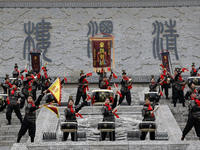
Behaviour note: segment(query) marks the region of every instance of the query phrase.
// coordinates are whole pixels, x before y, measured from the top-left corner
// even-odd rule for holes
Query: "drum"
[[[139,129],[144,132],[148,132],[148,131],[152,132],[156,130],[156,123],[154,122],[145,122],[145,121],[139,124]]]
[[[144,98],[144,100],[147,98],[152,102],[159,99],[159,97],[158,92],[147,92],[143,95],[145,95]]]
[[[5,103],[7,98],[7,94],[0,94],[0,107],[4,105]]]
[[[187,81],[188,81],[188,84],[193,83],[197,86],[200,86],[200,77],[189,77]]]
[[[63,122],[61,123],[61,127],[60,127],[62,132],[76,132],[78,128],[77,123],[78,122]]]
[[[92,97],[93,105],[100,105],[104,104],[106,98],[111,98],[112,97],[113,99],[114,94],[112,90],[102,89],[98,89],[100,90],[93,90],[92,93]],[[93,99],[94,97],[94,101]],[[112,101],[111,102],[112,104]]]
[[[12,83],[17,82],[17,78],[9,78],[11,84],[14,84]]]
[[[104,132],[108,132],[115,131],[115,123],[113,122],[99,122],[98,125],[98,130]]]

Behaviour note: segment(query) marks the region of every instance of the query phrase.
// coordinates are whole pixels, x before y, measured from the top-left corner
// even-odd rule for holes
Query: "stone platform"
[[[164,132],[168,134],[169,140],[157,140],[153,141],[149,140],[149,136],[148,134],[145,141],[135,140],[128,140],[127,136],[127,132],[134,131],[138,131],[138,125],[142,119],[141,113],[142,105],[139,104],[144,100],[144,93],[148,91],[147,85],[134,85],[132,91],[131,89],[132,105],[130,106],[121,106],[117,112],[120,118],[116,118],[116,141],[112,142],[108,141],[108,139],[105,141],[99,141],[100,133],[97,128],[97,124],[102,121],[101,106],[84,106],[81,112],[83,118],[77,117],[78,125],[78,131],[86,132],[86,141],[72,142],[70,135],[68,141],[62,141],[62,133],[60,129],[60,122],[64,121],[64,110],[66,106],[60,106],[59,109],[60,119],[57,118],[55,114],[45,108],[41,108],[38,115],[37,120],[37,128],[35,142],[31,143],[28,137],[27,132],[21,143],[16,143],[17,133],[20,127],[20,124],[16,124],[16,134],[12,137],[13,143],[12,150],[19,150],[34,149],[32,150],[50,149],[54,150],[55,149],[61,150],[68,149],[90,149],[94,150],[111,149],[154,149],[158,150],[163,149],[188,149],[186,150],[196,149],[200,148],[198,142],[194,137],[196,135],[191,135],[192,138],[187,139],[183,141],[180,140],[182,127],[186,124],[185,117],[182,122],[175,120],[182,115],[178,113],[187,113],[187,107],[183,108],[178,104],[176,109],[172,107],[171,101],[167,100],[163,97],[160,101],[159,110],[155,113],[156,117],[156,122],[158,126],[157,132]],[[68,100],[69,95],[73,95],[75,100],[77,85],[65,85],[62,91],[62,101],[65,102]],[[56,139],[50,140],[43,140],[43,134],[48,132],[56,133]],[[96,85],[90,85],[90,95],[92,90],[96,89]],[[11,149],[11,145],[8,147],[5,146],[0,148],[4,148]],[[1,115],[1,116],[5,115],[5,110]],[[13,115],[13,116],[16,121],[15,114]],[[0,130],[1,134],[4,131]],[[180,124],[182,124],[181,129]],[[0,119],[3,120],[3,117]]]
[[[41,149],[76,149],[94,149],[98,150],[103,149],[187,149],[190,143],[180,141],[181,131],[176,121],[167,105],[161,105],[156,114],[156,122],[158,126],[157,132],[167,132],[169,136],[169,140],[162,141],[158,140],[152,141],[149,140],[148,135],[146,141],[139,141],[141,140],[133,141],[127,141],[127,131],[138,130],[138,124],[142,121],[141,112],[142,106],[121,106],[118,112],[120,118],[116,119],[116,142],[104,141],[105,142],[99,141],[99,132],[97,129],[97,124],[102,120],[101,111],[100,113],[101,106],[87,106],[82,109],[81,113],[84,118],[77,118],[78,123],[79,127],[79,131],[86,131],[87,135],[87,140],[78,142],[71,142],[70,140],[63,142],[62,139],[62,134],[60,130],[60,122],[64,119],[63,113],[64,107],[59,107],[59,111],[61,116],[60,120],[50,111],[44,108],[42,108],[39,115],[37,119],[37,129],[35,141],[32,145],[28,139],[28,143],[18,144],[14,144],[12,150],[27,149],[32,149],[36,150]],[[57,132],[57,139],[52,141],[43,141],[43,132]]]

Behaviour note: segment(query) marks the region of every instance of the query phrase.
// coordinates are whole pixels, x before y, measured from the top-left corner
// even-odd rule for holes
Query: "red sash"
[[[191,98],[191,100],[195,100],[196,104],[197,102],[198,107],[200,107],[200,100],[199,100],[195,98]]]
[[[109,107],[108,108],[108,111],[112,110],[112,107],[111,109],[110,104],[106,104],[105,102],[105,106]],[[112,113],[118,118],[120,117],[116,114],[117,110],[116,110]]]

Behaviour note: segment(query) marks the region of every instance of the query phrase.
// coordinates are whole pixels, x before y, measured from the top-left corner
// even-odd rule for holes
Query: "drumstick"
[[[89,101],[91,99],[89,95],[88,94],[88,90],[86,88],[86,94],[87,96],[86,101]],[[89,98],[88,99],[88,97],[89,97]]]
[[[35,79],[39,76],[36,76],[41,73],[40,72],[44,69],[41,69],[37,75],[34,77]],[[49,63],[46,62],[42,68],[44,67]]]
[[[159,106],[158,106],[152,111],[154,112],[158,110]]]
[[[28,62],[25,66],[25,70],[26,70],[28,66]],[[21,74],[25,76],[25,71]]]
[[[20,70],[19,68],[19,74],[18,79],[20,75],[21,75]]]
[[[116,111],[120,106],[119,104],[112,112],[112,113]]]
[[[118,92],[118,88],[116,87],[116,83],[114,83],[115,88]]]

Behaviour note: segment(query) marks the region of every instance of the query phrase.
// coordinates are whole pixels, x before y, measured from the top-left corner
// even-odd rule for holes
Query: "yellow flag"
[[[48,109],[55,113],[59,119],[59,112],[58,108],[53,105],[54,104],[48,103],[50,104],[44,104],[43,106]]]
[[[60,105],[61,97],[61,87],[60,78],[57,78],[52,84],[49,88],[48,90],[50,91],[52,95],[54,95],[55,98],[59,105]]]

